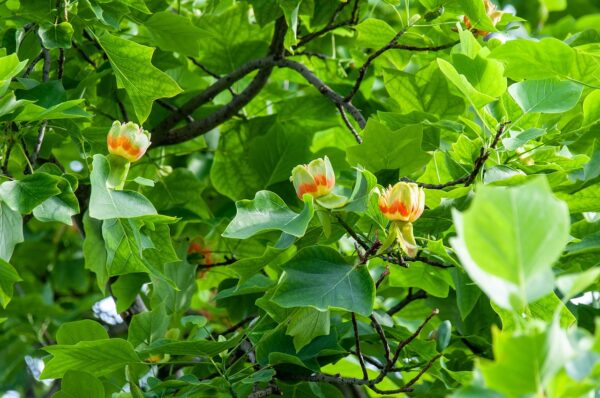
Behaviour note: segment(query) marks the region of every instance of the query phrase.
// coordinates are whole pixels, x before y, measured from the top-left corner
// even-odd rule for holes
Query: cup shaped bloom
[[[309,194],[316,198],[330,194],[335,184],[335,175],[331,164],[327,156],[323,158],[319,158],[312,161],[307,165],[299,165],[293,168],[290,180],[292,181],[298,197],[302,199],[304,194]]]
[[[150,145],[150,141],[151,135],[140,126],[132,122],[122,123],[115,121],[108,133],[107,138],[107,144],[109,152],[113,155],[119,156],[125,159],[129,162],[134,162],[138,160],[143,156]]]
[[[394,221],[413,222],[419,218],[423,212],[425,203],[425,195],[424,190],[414,183],[398,182],[394,186],[390,186],[386,189],[377,191],[379,196],[378,205],[383,215],[388,219]]]

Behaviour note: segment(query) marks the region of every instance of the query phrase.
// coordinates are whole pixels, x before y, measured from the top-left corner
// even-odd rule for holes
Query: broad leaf
[[[301,213],[296,213],[289,209],[285,203],[279,196],[272,192],[268,191],[259,191],[253,200],[243,200],[236,202],[237,213],[235,217],[223,232],[223,236],[229,238],[244,239],[259,233],[272,230],[279,230],[288,234],[299,237],[303,236],[309,223],[313,216],[314,212],[312,196],[305,195],[305,202],[304,208]]]
[[[99,376],[106,375],[118,370],[124,370],[125,366],[132,364],[139,363],[140,360],[130,343],[121,339],[113,338],[115,339],[88,341],[82,341],[74,345],[56,345],[44,347],[44,350],[54,356],[47,362],[40,378],[61,378],[69,370],[81,370]]]
[[[469,209],[462,213],[455,211],[453,215],[457,236],[451,242],[469,276],[495,303],[504,308],[519,310],[528,303],[553,291],[553,280],[552,265],[557,259],[568,241],[569,225],[569,217],[566,205],[553,196],[544,178],[538,178],[526,184],[514,187],[500,187],[480,186]]]
[[[373,173],[388,169],[399,169],[401,175],[409,175],[425,165],[431,157],[421,149],[422,135],[422,127],[417,125],[408,126],[395,131],[370,118],[363,133],[364,143],[347,149],[348,162],[353,165],[361,165]]]
[[[553,79],[545,80],[529,80],[513,84],[509,88],[509,92],[524,113],[536,112],[545,113],[559,113],[567,111],[574,107],[577,103],[583,91],[583,86],[579,84],[569,81],[561,81]]]
[[[61,180],[59,177],[44,173],[35,173],[18,180],[8,181],[0,184],[0,198],[14,210],[23,214],[30,213],[34,208],[53,196],[62,193],[58,185]]]
[[[358,313],[365,316],[371,315],[375,291],[374,283],[365,266],[355,266],[348,264],[340,254],[332,248],[321,246],[313,246],[301,250],[288,262],[282,266],[285,272],[285,277],[278,287],[272,299],[275,303],[285,308],[296,307],[311,307],[323,311],[330,309],[342,309]]]
[[[12,255],[15,245],[24,241],[23,230],[23,223],[21,215],[16,211],[11,209],[7,204],[0,200],[0,259],[7,261],[9,261]]]
[[[106,53],[115,74],[119,87],[126,90],[132,103],[139,122],[143,123],[149,116],[153,101],[160,98],[171,97],[180,93],[181,89],[173,79],[163,72],[152,65],[151,61],[153,49],[105,32],[97,36],[98,42]]]
[[[92,189],[89,207],[89,213],[91,217],[102,220],[117,218],[130,218],[148,215],[153,215],[158,214],[151,202],[139,193],[130,191],[116,191],[107,187],[107,180],[110,166],[105,157],[101,155],[94,155],[93,162],[93,169],[90,175]]]
[[[70,370],[65,373],[61,383],[61,389],[52,397],[59,398],[105,398],[104,386],[98,379],[91,374],[86,372],[75,370]]]
[[[0,258],[0,304],[4,307],[6,307],[10,301],[13,295],[13,287],[15,283],[22,280],[17,272],[14,267],[7,262]]]

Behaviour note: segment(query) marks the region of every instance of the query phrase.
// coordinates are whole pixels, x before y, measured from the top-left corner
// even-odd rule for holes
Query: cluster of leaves
[[[0,394],[12,389],[26,396],[89,397],[261,397],[276,394],[297,398],[388,395],[478,397],[587,397],[600,389],[600,335],[598,295],[600,281],[600,10],[593,0],[500,1],[495,5],[516,10],[491,19],[487,0],[206,0],[6,0],[1,2],[0,102]],[[374,187],[392,185],[400,179],[414,180],[425,189],[426,211],[413,225],[420,251],[410,259],[388,242],[389,222],[378,209]],[[152,132],[152,146],[141,160],[132,164],[124,191],[109,188],[106,135],[114,120],[131,120]],[[293,167],[327,155],[336,171],[335,194],[348,199],[342,207],[327,210],[309,196],[299,201],[289,180]],[[116,303],[116,314],[102,309],[107,301]]]

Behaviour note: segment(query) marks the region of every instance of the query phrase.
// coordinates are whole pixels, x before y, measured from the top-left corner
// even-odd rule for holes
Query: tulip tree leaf
[[[348,162],[353,165],[361,165],[373,173],[387,169],[399,169],[402,175],[407,175],[424,166],[431,157],[421,149],[423,131],[421,126],[415,125],[408,126],[394,131],[373,119],[369,119],[363,134],[364,140],[363,144],[349,147],[347,153]]]
[[[286,332],[287,335],[293,336],[294,347],[297,352],[312,341],[316,337],[329,334],[330,330],[330,311],[322,311],[309,307],[304,308],[299,308],[291,317]]]
[[[565,43],[555,38],[545,38],[539,41],[535,41],[524,39],[520,39],[509,41],[503,45],[496,48],[490,55],[492,57],[502,61],[505,65],[505,72],[506,76],[514,80],[535,79],[563,78],[569,76],[572,67],[575,59],[575,51]]]
[[[285,277],[275,292],[272,301],[285,308],[298,307],[312,307],[322,311],[332,308],[350,311],[366,316],[370,315],[372,311],[375,291],[374,283],[366,267],[349,265],[337,251],[331,248],[322,246],[311,246],[303,249],[282,267],[285,272]]]
[[[90,177],[92,188],[89,207],[89,213],[91,217],[102,220],[118,218],[130,218],[148,215],[153,215],[158,214],[151,202],[142,195],[136,192],[130,191],[117,191],[107,188],[107,182],[110,164],[105,157],[97,154],[93,159],[93,168]]]
[[[82,341],[73,345],[56,345],[43,347],[44,349],[54,357],[48,361],[40,377],[44,379],[49,378],[61,378],[68,370],[80,370],[98,376],[106,375],[118,370],[124,369],[126,365],[139,363],[140,360],[130,343],[122,339],[115,338],[90,341]]]
[[[545,80],[529,80],[513,84],[509,87],[509,92],[524,113],[536,112],[545,113],[559,113],[567,111],[574,107],[578,102],[583,90],[583,85],[569,81],[561,81],[553,79]]]
[[[45,173],[36,173],[26,176],[19,180],[8,181],[0,184],[0,197],[10,208],[23,214],[29,213],[36,207],[51,197],[61,193],[61,191],[58,187],[59,182],[61,181],[60,177],[55,176]]]
[[[470,208],[462,213],[455,211],[453,216],[457,235],[451,242],[463,266],[473,281],[497,304],[502,308],[519,310],[529,303],[553,291],[553,278],[552,265],[557,260],[568,240],[570,219],[567,205],[553,196],[545,179],[538,178],[528,183],[514,187],[501,187],[479,186]]]
[[[39,35],[45,48],[49,49],[60,48],[71,48],[71,43],[73,32],[74,31],[72,25],[68,22],[63,22],[56,24],[43,24],[39,27],[38,32]]]
[[[0,258],[0,303],[3,307],[7,306],[11,299],[13,294],[13,287],[15,283],[22,280],[17,272],[14,267],[7,262]]]
[[[511,398],[533,395],[542,388],[543,383],[554,375],[567,359],[571,348],[565,332],[559,328],[555,321],[547,330],[530,330],[526,333],[519,333],[501,332],[497,329],[493,329],[494,349],[494,362],[485,361],[480,367],[487,386],[502,393],[507,397]]]
[[[237,214],[224,231],[223,236],[229,238],[244,239],[259,233],[274,230],[279,230],[294,236],[299,237],[303,236],[309,223],[313,216],[314,212],[312,195],[305,195],[304,208],[301,213],[296,213],[288,208],[286,204],[279,196],[272,192],[268,191],[258,191],[253,200],[242,200],[236,202]]]
[[[171,77],[152,65],[151,60],[154,49],[104,32],[96,37],[108,57],[116,77],[118,86],[125,89],[132,103],[139,122],[143,123],[150,113],[153,101],[160,98],[171,97],[180,93],[181,89]]]
[[[21,215],[17,212],[11,209],[7,204],[0,200],[0,259],[7,261],[9,261],[12,255],[15,245],[24,241],[23,228],[23,223]]]
[[[65,373],[61,383],[61,390],[52,396],[58,398],[104,398],[105,396],[104,386],[98,379],[91,374],[86,372],[75,370],[70,370]]]

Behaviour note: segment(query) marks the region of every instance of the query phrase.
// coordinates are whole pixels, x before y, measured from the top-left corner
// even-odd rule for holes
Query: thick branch
[[[287,28],[284,18],[279,18],[276,23],[269,56],[249,62],[230,74],[220,79],[196,97],[193,98],[181,107],[181,111],[172,114],[154,129],[158,133],[155,137],[153,146],[171,145],[186,141],[206,133],[234,115],[253,99],[261,90],[267,82],[276,60],[283,56],[283,41]],[[205,118],[193,122],[183,127],[173,130],[169,130],[185,117],[181,114],[190,114],[197,108],[210,100],[217,94],[231,86],[234,82],[240,79],[252,71],[261,68],[261,69],[248,86],[229,103]]]

